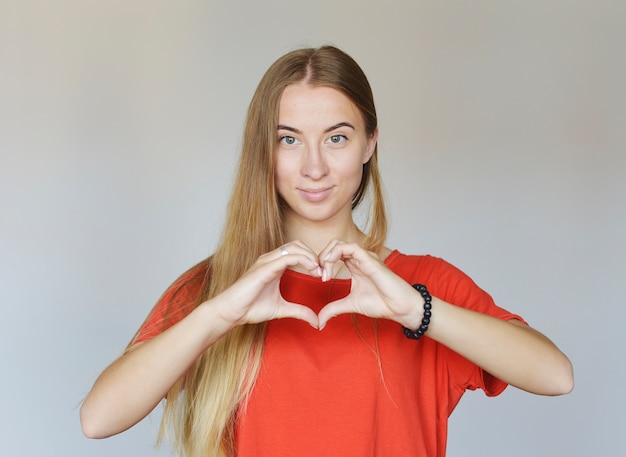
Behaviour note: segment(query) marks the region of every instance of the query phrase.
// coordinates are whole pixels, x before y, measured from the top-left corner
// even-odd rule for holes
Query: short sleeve
[[[427,286],[431,294],[451,304],[505,320],[516,319],[526,323],[521,317],[506,310],[496,305],[492,297],[482,289],[466,274],[451,264],[440,258],[426,255],[424,256],[398,256],[397,260],[392,261],[392,269],[410,283],[421,283]],[[473,390],[480,388],[489,396],[499,395],[508,385],[455,352],[445,347],[441,353],[445,353],[446,369],[452,391],[450,405],[455,405],[464,391],[468,389]]]
[[[206,259],[188,270],[179,277],[164,293],[157,302],[148,316],[132,340],[129,346],[138,343],[146,341],[158,335],[180,321],[192,311],[199,295],[202,291],[207,275],[210,260]]]
[[[506,310],[496,305],[491,295],[479,287],[468,275],[449,263],[441,259],[432,258],[436,265],[433,271],[433,281],[432,293],[448,303],[504,320],[516,319],[526,323],[521,317]],[[463,390],[474,390],[479,388],[484,391],[487,396],[497,396],[505,390],[507,384],[451,350],[451,354],[448,358],[448,371],[451,377],[451,383]]]

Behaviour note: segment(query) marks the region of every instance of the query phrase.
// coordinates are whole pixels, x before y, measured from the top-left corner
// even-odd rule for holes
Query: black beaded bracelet
[[[425,333],[428,329],[428,326],[430,322],[431,315],[432,301],[432,297],[425,286],[421,284],[414,284],[413,286],[420,294],[424,300],[424,312],[420,327],[414,331],[408,328],[403,327],[404,333],[407,338],[416,340],[421,338]]]

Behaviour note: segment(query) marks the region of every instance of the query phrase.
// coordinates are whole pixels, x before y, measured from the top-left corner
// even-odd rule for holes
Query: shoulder
[[[451,276],[468,277],[463,272],[445,260],[428,254],[416,255],[405,254],[397,250],[393,250],[386,259],[385,262],[390,269],[407,281],[417,276],[423,278],[427,277],[432,279],[434,277],[441,278],[442,274],[447,277]]]
[[[447,302],[468,308],[484,311],[494,305],[493,299],[473,281],[471,277],[455,266],[444,259],[430,255],[408,255],[394,250],[386,262],[388,267],[398,275],[411,284],[419,283],[426,285],[431,294]]]
[[[211,259],[207,258],[190,268],[179,276],[166,290],[158,301],[156,306],[164,308],[167,314],[182,312],[184,315],[190,311],[199,295],[203,292],[204,287],[209,278],[210,272]]]
[[[208,258],[193,266],[178,277],[166,290],[159,299],[135,336],[130,344],[134,344],[145,341],[159,334],[179,321],[191,312],[197,302],[199,295],[202,294],[210,275],[211,258]]]
[[[207,258],[190,268],[179,276],[169,287],[164,294],[162,298],[169,294],[177,294],[182,292],[189,293],[199,292],[208,277],[211,263],[211,258]]]
[[[443,259],[429,255],[407,255],[395,250],[390,254],[385,262],[391,270],[410,284],[425,284],[431,294],[449,303],[506,320],[517,319],[524,322],[521,317],[497,306],[490,294],[477,285],[472,278],[455,266]]]

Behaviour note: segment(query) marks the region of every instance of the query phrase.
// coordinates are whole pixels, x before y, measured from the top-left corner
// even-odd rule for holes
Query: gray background
[[[551,337],[571,358],[576,369],[576,389],[571,395],[557,398],[536,397],[511,388],[495,400],[478,393],[467,393],[450,422],[449,456],[620,456],[626,454],[623,384],[626,379],[624,366],[625,202],[625,7],[622,1],[384,1],[179,1],[0,1],[0,358],[0,454],[10,456],[145,456],[170,454],[152,449],[159,413],[127,432],[109,440],[93,441],[81,436],[77,406],[98,373],[119,354],[165,287],[182,271],[211,252],[218,238],[247,104],[262,73],[280,55],[298,46],[334,43],[354,56],[368,74],[376,96],[380,121],[380,151],[392,224],[388,246],[412,253],[431,253],[445,258],[467,272],[504,307],[514,310]]]

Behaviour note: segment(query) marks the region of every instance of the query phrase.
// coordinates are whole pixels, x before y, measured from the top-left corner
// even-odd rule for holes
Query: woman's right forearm
[[[80,412],[81,424],[84,434],[91,438],[104,438],[121,432],[131,427],[149,414],[197,358],[210,346],[233,327],[221,318],[214,303],[208,302],[201,305],[177,324],[149,341],[136,345],[109,366],[98,378],[82,404]]]

